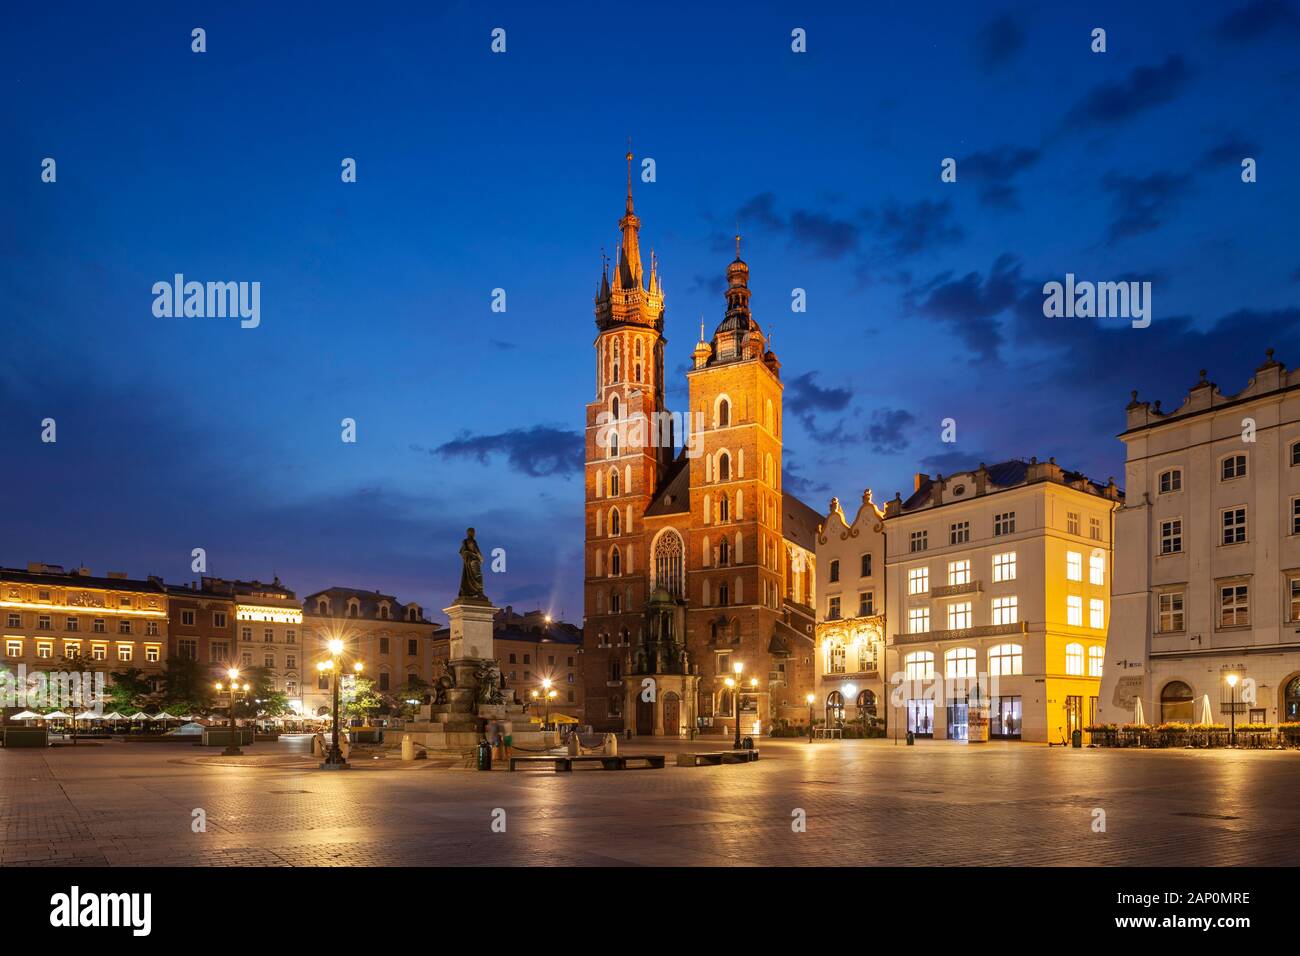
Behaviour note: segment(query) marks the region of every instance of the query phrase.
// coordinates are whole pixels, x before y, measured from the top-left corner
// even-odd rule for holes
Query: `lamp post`
[[[552,689],[552,681],[549,677],[542,680],[542,691],[533,690],[530,695],[534,702],[541,701],[544,706],[544,718],[541,729],[545,730],[549,725],[549,710],[550,702],[556,697],[558,692]]]
[[[1231,746],[1235,747],[1235,736],[1236,688],[1239,678],[1236,673],[1229,673],[1226,678],[1230,688],[1231,698],[1230,720],[1231,724],[1230,738]]]
[[[229,736],[228,745],[222,753],[227,756],[239,756],[244,754],[238,745],[237,730],[235,714],[235,709],[236,694],[242,688],[238,682],[239,672],[237,668],[233,667],[228,670],[229,683],[223,687],[222,682],[216,682],[215,689],[219,692],[226,688],[229,694],[228,727]],[[244,683],[242,689],[246,694],[250,689],[250,684]]]
[[[806,701],[808,705],[808,715],[809,743],[813,743],[813,727],[815,695],[811,693],[806,695]]]
[[[325,760],[319,765],[321,769],[332,770],[346,769],[350,766],[343,756],[339,745],[340,735],[339,715],[340,707],[340,688],[343,664],[342,660],[343,642],[335,637],[326,644],[332,656],[329,660],[317,662],[317,670],[322,674],[329,673],[332,684],[332,724],[331,745]],[[363,669],[363,663],[357,660],[353,665],[353,673],[360,674]]]

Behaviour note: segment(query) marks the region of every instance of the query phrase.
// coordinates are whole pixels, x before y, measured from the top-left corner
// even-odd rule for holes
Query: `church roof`
[[[816,552],[816,533],[822,518],[815,510],[787,492],[783,494],[784,515],[783,520],[783,534],[786,540],[801,547],[810,552]]]
[[[688,513],[690,509],[690,474],[689,463],[684,450],[668,467],[653,500],[644,512],[646,516],[666,515]]]

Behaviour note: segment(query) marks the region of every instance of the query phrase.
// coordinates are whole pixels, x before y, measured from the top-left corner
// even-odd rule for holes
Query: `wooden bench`
[[[727,763],[738,763],[751,762],[758,759],[759,753],[758,749],[748,750],[741,749],[713,752],[683,753],[677,754],[677,765],[689,767],[702,766],[715,766]]]
[[[572,763],[599,763],[604,770],[617,770],[636,769],[628,766],[630,761],[644,762],[644,766],[639,769],[663,769],[666,761],[665,755],[643,754],[605,755],[591,755],[576,756],[569,758]]]
[[[509,770],[514,772],[519,764],[550,764],[554,772],[569,772],[573,769],[571,762],[574,758],[564,755],[544,755],[542,756],[510,756],[509,761]]]

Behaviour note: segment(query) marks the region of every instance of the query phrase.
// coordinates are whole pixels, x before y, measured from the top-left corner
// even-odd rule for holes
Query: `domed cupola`
[[[714,336],[714,355],[716,361],[732,361],[761,356],[763,352],[763,336],[761,328],[752,316],[749,304],[750,292],[748,287],[749,267],[740,256],[740,236],[736,235],[736,258],[727,268],[726,312],[723,319],[717,327]]]

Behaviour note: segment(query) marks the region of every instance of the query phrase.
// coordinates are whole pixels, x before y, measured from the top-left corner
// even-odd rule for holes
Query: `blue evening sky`
[[[702,315],[710,330],[723,315],[722,280],[739,222],[758,321],[774,335],[786,385],[787,487],[823,513],[832,493],[853,504],[868,485],[880,500],[911,488],[912,477],[1032,454],[1122,481],[1121,431],[1130,389],[1176,406],[1203,366],[1226,391],[1238,390],[1272,345],[1281,361],[1300,364],[1299,7],[1262,0],[1247,3],[983,4],[620,4],[51,3],[10,8],[0,40],[0,329],[0,428],[5,516],[0,565],[42,561],[191,580],[190,549],[205,547],[213,575],[282,579],[301,594],[333,584],[380,589],[439,611],[455,592],[462,529],[473,523],[484,546],[507,548],[507,572],[487,577],[492,599],[581,618],[581,424],[592,387],[593,302],[602,251],[617,246],[627,144],[656,162],[657,182],[635,184],[643,247],[659,255],[666,294],[670,406],[682,408],[685,365]],[[1153,282],[1153,324],[1042,317],[1042,284],[1066,276]],[[192,280],[261,282],[261,327],[245,330],[233,319],[155,318],[151,286],[180,272]],[[191,53],[191,28],[207,29],[207,53]],[[340,182],[342,158],[357,159],[358,182]],[[807,289],[808,312],[791,313],[792,288]],[[957,183],[939,181],[944,157],[958,160]],[[1106,28],[1107,53],[1090,52],[1092,28]],[[1240,181],[1245,156],[1258,160],[1258,183]],[[958,442],[939,441],[944,417],[957,419]],[[492,28],[506,29],[507,53],[490,52]],[[358,442],[340,441],[342,418],[357,420]],[[57,182],[40,182],[43,158],[57,160]],[[508,312],[489,310],[495,287],[507,290]],[[807,30],[807,53],[791,52],[793,28]],[[57,442],[40,441],[43,418],[57,420]]]

